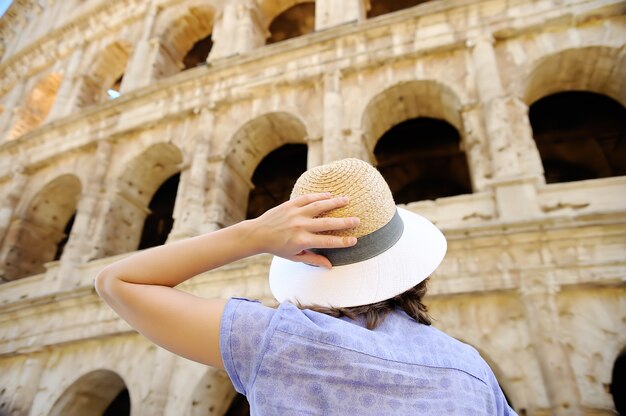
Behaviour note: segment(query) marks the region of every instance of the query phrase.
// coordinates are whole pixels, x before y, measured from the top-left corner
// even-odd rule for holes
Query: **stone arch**
[[[593,46],[589,47],[568,49],[542,57],[529,67],[528,73],[521,85],[522,89],[521,95],[527,106],[546,96],[559,92],[568,91],[591,91],[609,96],[626,108],[626,54],[623,49],[600,46]]]
[[[159,143],[150,146],[137,155],[133,155],[123,166],[125,167],[116,181],[116,191],[112,198],[107,216],[105,247],[103,251],[103,256],[108,256],[136,250],[141,240],[146,218],[150,213],[149,206],[156,192],[166,181],[179,173],[184,156],[178,147],[170,143]]]
[[[382,15],[417,6],[417,5],[431,1],[432,0],[368,0],[369,5],[367,13],[367,18],[373,18]]]
[[[283,145],[266,155],[257,166],[251,179],[254,187],[250,192],[248,199],[246,218],[249,219],[258,217],[268,210],[289,199],[293,187],[298,178],[307,168],[307,146],[301,143],[297,144],[290,143]]]
[[[214,7],[202,3],[188,7],[171,18],[158,23],[156,35],[159,43],[159,51],[155,66],[155,79],[161,79],[205,62],[212,46],[212,40],[211,36],[213,29],[215,14]]]
[[[17,112],[16,119],[7,136],[7,140],[12,140],[43,124],[51,109],[56,97],[62,78],[62,74],[58,73],[52,73],[41,78],[35,85],[27,96],[23,105],[18,108]]]
[[[626,390],[626,347],[620,351],[615,360],[612,371],[611,382],[609,389],[610,394],[612,395],[615,408],[618,414],[622,415],[626,414],[626,397],[624,393]]]
[[[240,221],[246,218],[249,194],[254,185],[252,179],[255,171],[263,159],[273,151],[287,144],[306,144],[308,133],[302,120],[293,114],[285,112],[271,112],[259,116],[243,124],[233,135],[228,143],[224,154],[225,158],[221,171],[217,180],[217,189],[221,189],[225,195],[221,196],[213,195],[213,201],[226,198],[225,217],[218,220],[222,225]]]
[[[2,273],[4,279],[13,280],[45,271],[45,263],[59,258],[63,248],[60,244],[69,233],[71,227],[70,223],[76,211],[82,188],[80,180],[74,174],[64,174],[54,179],[42,188],[29,203],[24,214],[12,222],[6,235],[0,257],[0,263],[4,269]]]
[[[193,391],[191,398],[190,410],[187,414],[191,416],[225,415],[236,393],[228,377],[225,372],[211,369],[207,371],[197,384]]]
[[[463,126],[459,98],[448,86],[432,81],[410,81],[397,84],[374,96],[367,105],[363,114],[361,124],[366,147],[383,175],[389,184],[397,203],[406,203],[423,199],[430,199],[472,192],[472,183],[467,158],[463,149]]]
[[[125,382],[117,373],[109,370],[99,369],[90,372],[79,377],[56,399],[49,414],[51,416],[80,416],[88,414],[101,414],[130,415],[130,399]]]
[[[94,63],[86,74],[82,77],[76,105],[79,109],[103,102],[111,98],[107,93],[107,89],[118,87],[121,83],[132,49],[131,44],[127,41],[115,41],[106,46],[96,57]]]
[[[267,44],[271,44],[310,33],[315,30],[315,1],[298,1],[283,9],[272,18],[268,26],[269,36],[267,40]]]
[[[626,145],[623,139],[626,135],[626,109],[618,102],[606,95],[583,91],[566,91],[545,96],[532,104],[529,110],[529,118],[533,132],[533,136],[543,164],[546,183],[566,182],[626,175]]]

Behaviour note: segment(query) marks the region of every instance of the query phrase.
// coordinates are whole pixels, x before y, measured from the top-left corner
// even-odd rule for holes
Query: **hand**
[[[253,228],[252,237],[262,252],[267,252],[291,260],[329,268],[333,267],[326,257],[309,251],[310,248],[343,248],[355,245],[357,241],[355,237],[341,237],[323,234],[319,232],[349,229],[358,226],[360,220],[356,217],[336,218],[316,217],[323,213],[347,205],[349,201],[347,197],[333,197],[328,193],[305,194],[269,210],[259,217],[251,221]]]

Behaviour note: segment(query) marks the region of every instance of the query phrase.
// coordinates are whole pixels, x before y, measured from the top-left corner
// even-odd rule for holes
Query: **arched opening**
[[[182,152],[172,143],[160,143],[151,146],[125,163],[126,167],[117,181],[115,196],[106,215],[105,234],[102,238],[103,246],[99,251],[99,256],[104,257],[133,251],[140,247],[144,248],[165,242],[172,225],[171,217],[179,178],[180,166],[183,161]]]
[[[230,406],[226,412],[224,416],[250,416],[250,407],[248,402],[245,396],[239,393],[237,393]]]
[[[374,96],[366,106],[361,122],[365,144],[370,149],[379,169],[389,184],[397,204],[469,193],[473,190],[468,160],[463,150],[462,123],[460,112],[460,101],[455,93],[447,86],[434,81],[411,81],[397,84]]]
[[[568,182],[589,179],[626,175],[626,109],[618,102],[604,95],[580,91],[569,91],[550,95],[539,100],[530,106],[529,117],[537,147],[543,163],[546,183]]]
[[[63,236],[57,245],[56,253],[53,260],[60,260],[66,245],[69,240],[69,238],[75,219],[76,213],[74,213],[68,221],[63,231]]]
[[[22,216],[12,222],[5,238],[1,254],[0,261],[4,268],[2,277],[6,280],[14,280],[45,271],[44,263],[60,258],[73,224],[72,219],[76,212],[78,200],[81,192],[81,183],[75,175],[63,175],[50,182],[35,196]]]
[[[615,361],[612,373],[612,376],[610,388],[610,392],[613,398],[615,409],[620,415],[626,415],[626,393],[626,350],[623,350],[618,356]]]
[[[272,185],[272,179],[277,177],[270,172],[273,169],[283,169],[282,164],[288,165],[292,163],[289,158],[293,156],[298,160],[302,161],[302,155],[305,154],[307,131],[303,123],[298,117],[286,112],[270,112],[257,117],[242,125],[228,142],[225,151],[226,159],[219,177],[218,188],[228,189],[224,196],[228,201],[226,205],[219,208],[219,223],[225,225],[244,220],[247,216],[260,215],[264,209],[274,206],[268,201],[285,198],[277,195],[285,192],[283,188],[289,186],[277,178]],[[254,180],[253,177],[263,159],[286,144],[294,145],[301,144],[302,146],[287,146],[269,158],[267,163],[261,168]],[[247,208],[252,190],[257,196],[252,200],[265,202],[251,202],[255,207]],[[300,168],[285,167],[285,174],[292,172]],[[270,191],[279,193],[273,195],[268,195],[264,187],[269,187]],[[256,179],[258,189],[254,192],[255,184]],[[276,160],[286,158],[288,160],[282,160],[277,164]],[[305,170],[305,162],[301,168]],[[294,162],[298,165],[302,162]]]
[[[97,57],[89,72],[82,77],[82,83],[76,104],[78,108],[82,108],[104,102],[110,99],[119,97],[120,88],[123,77],[132,48],[129,42],[120,42],[109,44]]]
[[[208,36],[195,42],[191,49],[187,53],[183,59],[184,70],[195,68],[195,67],[205,65],[209,54],[213,44],[211,35]]]
[[[271,44],[304,35],[313,32],[315,28],[315,2],[304,2],[290,7],[281,13],[273,19],[269,26],[270,37],[267,40],[267,44]]]
[[[430,118],[415,118],[403,122],[393,127],[382,136],[374,150],[377,167],[389,185],[396,203],[403,204],[415,201],[426,200],[462,194],[471,193],[471,183],[466,156],[460,147],[461,138],[458,131],[450,124],[442,120]]]
[[[185,70],[196,67],[205,63],[213,46],[212,37],[214,18],[214,9],[208,6],[198,6],[187,9],[172,18],[171,14],[162,14],[162,21],[158,22],[157,29],[159,44],[159,53],[156,60],[154,78],[159,79],[164,78]]]
[[[423,3],[429,2],[430,0],[369,0],[370,7],[367,13],[367,18],[371,18],[382,15],[405,9],[413,7]]]
[[[107,91],[107,96],[108,94],[109,99],[114,99],[118,98],[121,94],[121,85],[124,77],[123,73],[113,84]]]
[[[28,95],[23,105],[18,108],[16,120],[9,132],[7,136],[7,140],[12,140],[34,129],[43,123],[48,115],[54,103],[62,78],[62,74],[54,73],[46,76],[38,82]]]
[[[111,370],[95,370],[79,378],[70,385],[55,402],[49,414],[51,416],[82,416],[86,415],[121,416],[130,415],[131,404],[128,390],[122,378]]]
[[[105,410],[103,413],[103,416],[115,416],[130,415],[130,397],[128,389],[124,388],[113,400]]]
[[[256,168],[252,178],[254,186],[249,195],[246,219],[255,218],[272,208],[289,199],[293,186],[298,178],[307,169],[307,146],[303,144],[285,144],[267,155]]]
[[[180,173],[177,173],[166,180],[155,193],[148,207],[150,212],[145,218],[142,234],[139,245],[139,250],[161,245],[165,243],[172,228],[174,223],[173,214],[180,177]]]

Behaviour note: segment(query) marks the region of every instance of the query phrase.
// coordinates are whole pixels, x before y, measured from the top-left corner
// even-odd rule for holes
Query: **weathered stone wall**
[[[613,414],[614,404],[608,388],[614,363],[626,343],[626,176],[547,185],[528,115],[529,106],[544,96],[563,91],[581,90],[603,94],[626,107],[626,6],[619,0],[437,0],[367,20],[368,0],[344,0],[340,8],[329,0],[315,1],[315,32],[266,46],[275,18],[301,2],[268,0],[194,1],[40,2],[17,0],[0,22],[0,267],[0,368],[0,413],[21,415],[80,414],[85,408],[104,409],[122,389],[129,388],[132,414],[224,414],[235,394],[224,374],[179,358],[152,345],[129,328],[94,293],[92,280],[102,267],[137,248],[153,194],[170,175],[181,173],[169,241],[210,231],[245,219],[254,170],[269,153],[287,143],[306,144],[309,167],[351,155],[376,163],[375,145],[385,132],[405,120],[422,117],[445,120],[459,132],[471,176],[473,193],[406,204],[407,208],[427,216],[443,230],[449,241],[449,254],[431,281],[428,301],[438,327],[477,348],[490,363],[510,401],[520,414]],[[259,256],[204,274],[184,284],[182,288],[204,296],[246,296],[272,302],[266,279],[269,257]],[[211,34],[213,44],[207,65],[181,72],[183,56],[196,42]],[[67,223],[76,214],[60,259],[52,260]],[[123,74],[119,98],[110,101],[105,94]]]

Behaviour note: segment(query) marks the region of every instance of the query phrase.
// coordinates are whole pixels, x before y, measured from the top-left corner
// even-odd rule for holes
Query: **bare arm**
[[[140,252],[110,265],[103,269],[96,278],[95,284],[97,292],[120,316],[141,333],[157,344],[181,356],[219,368],[223,368],[219,346],[219,332],[221,319],[226,299],[204,299],[176,289],[175,286],[201,273],[243,258],[265,252],[294,260],[331,268],[330,262],[324,257],[306,250],[315,247],[346,247],[356,244],[356,239],[349,237],[338,237],[316,234],[321,231],[352,228],[358,225],[358,218],[314,218],[322,213],[347,204],[347,199],[332,198],[327,194],[309,194],[282,204],[268,211],[259,218],[242,222],[218,231]]]

